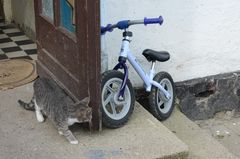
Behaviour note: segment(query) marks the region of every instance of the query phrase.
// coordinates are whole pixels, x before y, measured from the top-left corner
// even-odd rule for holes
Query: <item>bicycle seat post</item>
[[[152,81],[155,75],[155,67],[156,61],[152,61],[152,64],[149,76]]]

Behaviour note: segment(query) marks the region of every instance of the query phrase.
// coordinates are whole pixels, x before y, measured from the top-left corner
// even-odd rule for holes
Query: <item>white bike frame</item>
[[[152,87],[153,86],[154,86],[160,89],[160,90],[165,96],[167,100],[171,99],[172,98],[170,94],[157,82],[153,80],[153,79],[155,75],[155,66],[156,62],[153,62],[152,64],[151,71],[150,69],[149,74],[146,74],[144,70],[141,66],[137,61],[137,60],[133,55],[130,50],[130,46],[129,48],[130,42],[130,37],[128,36],[126,36],[122,42],[122,45],[120,53],[120,57],[125,57],[127,59],[144,82],[145,84],[145,88],[147,92],[150,92]]]

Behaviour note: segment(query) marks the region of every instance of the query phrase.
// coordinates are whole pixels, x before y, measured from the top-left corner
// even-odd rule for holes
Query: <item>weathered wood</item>
[[[101,83],[100,85],[101,77],[101,73],[100,75],[101,69],[101,65],[100,44],[100,1],[98,0],[90,0],[87,7],[89,12],[87,19],[88,19],[88,33],[89,37],[88,44],[88,64],[89,70],[88,74],[91,98],[92,98],[91,103],[93,107],[93,119],[94,127],[96,128],[100,128],[101,130],[101,117],[102,117],[100,109],[101,95],[100,96],[101,89],[100,91]],[[100,127],[96,126],[100,125]]]

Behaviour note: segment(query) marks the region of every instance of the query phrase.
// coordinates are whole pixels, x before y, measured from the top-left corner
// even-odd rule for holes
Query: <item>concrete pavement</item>
[[[80,141],[80,145],[70,145],[65,138],[59,135],[53,125],[48,119],[43,123],[38,123],[34,113],[24,110],[18,106],[17,101],[18,99],[22,99],[26,101],[30,101],[32,94],[32,85],[30,84],[21,87],[6,91],[0,92],[0,159],[40,159],[44,158],[55,159],[98,159],[121,158],[127,159],[130,158],[135,159],[168,158],[174,159],[186,158],[188,154],[188,147],[171,132],[143,108],[137,103],[133,114],[129,122],[122,128],[111,130],[105,129],[101,132],[95,132],[90,134],[88,130],[82,126],[76,125],[71,128],[76,136]]]

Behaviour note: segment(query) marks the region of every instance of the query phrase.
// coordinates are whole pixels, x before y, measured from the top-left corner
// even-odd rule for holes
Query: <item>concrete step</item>
[[[132,156],[129,158],[136,158],[141,159],[139,158],[147,159],[153,158],[164,159],[183,159],[187,158],[188,154],[188,146],[176,137],[176,135],[166,128],[162,123],[157,120],[137,102],[135,104],[135,109],[133,115],[128,123],[124,127],[120,129],[115,132],[117,136],[121,134],[126,134],[125,138],[126,137],[130,139],[129,141],[127,138],[126,142],[128,141],[130,145],[129,146],[134,148],[129,152]],[[135,157],[134,152],[138,154]],[[125,140],[124,138],[120,140]]]
[[[203,130],[196,124],[190,120],[183,114],[182,114],[178,108],[176,108],[173,113],[171,117],[167,120],[162,123],[173,132],[174,132],[176,136],[188,145],[189,149],[189,159],[236,159],[238,158],[231,153],[223,146],[211,136],[204,130]]]
[[[90,134],[88,130],[78,125],[71,127],[71,129],[78,140],[81,143],[77,145],[70,145],[63,136],[58,135],[56,128],[53,125],[48,119],[43,123],[38,123],[35,116],[34,112],[27,111],[18,106],[17,101],[18,99],[22,99],[26,101],[30,100],[33,93],[32,90],[32,86],[31,84],[11,90],[0,92],[0,151],[0,158],[9,158],[40,159],[44,158],[59,159],[74,159],[78,158],[85,159],[116,159],[114,158],[120,159],[124,158],[129,159],[149,159],[153,158],[164,159],[183,159],[188,157],[188,147],[160,122],[157,120],[142,107],[137,103],[133,114],[130,120],[124,127],[117,129],[105,129],[101,132],[95,132]]]

